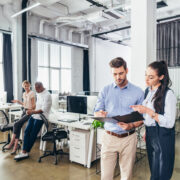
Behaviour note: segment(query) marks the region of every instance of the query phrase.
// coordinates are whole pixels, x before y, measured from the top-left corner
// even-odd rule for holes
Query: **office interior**
[[[172,88],[177,98],[176,133],[176,152],[174,169],[172,180],[178,180],[180,177],[180,127],[179,123],[180,119],[180,83],[179,79],[180,73],[180,3],[176,0],[158,0],[154,1],[144,0],[135,1],[131,0],[14,0],[0,0],[0,109],[6,113],[9,121],[13,123],[14,119],[20,118],[22,112],[21,107],[17,104],[12,104],[10,100],[17,99],[22,100],[22,82],[26,80],[30,81],[32,85],[32,90],[35,91],[34,87],[35,81],[41,81],[46,89],[51,93],[52,99],[52,106],[50,115],[48,120],[51,128],[56,127],[64,128],[68,133],[68,138],[56,144],[57,148],[61,148],[70,155],[67,156],[63,155],[58,155],[58,162],[55,166],[53,156],[45,157],[39,163],[39,158],[45,149],[52,149],[53,145],[50,141],[46,143],[41,140],[43,129],[40,133],[33,148],[29,159],[16,162],[13,157],[8,151],[2,152],[3,144],[0,144],[0,175],[3,180],[21,179],[32,180],[40,179],[49,180],[75,180],[79,179],[86,180],[97,180],[101,179],[100,158],[101,140],[104,130],[100,128],[95,131],[91,126],[94,107],[96,103],[98,94],[105,85],[113,82],[113,78],[109,66],[109,61],[116,57],[121,57],[125,59],[129,70],[128,75],[128,80],[145,90],[145,71],[148,64],[154,61],[163,60],[167,61],[170,76],[172,81]],[[137,155],[133,173],[133,180],[148,180],[150,176],[145,144],[142,138],[144,127],[137,128],[138,143],[137,148]],[[9,132],[0,132],[0,142],[6,141]],[[114,175],[115,180],[120,179],[120,175],[118,163]],[[75,137],[79,138],[77,143]]]

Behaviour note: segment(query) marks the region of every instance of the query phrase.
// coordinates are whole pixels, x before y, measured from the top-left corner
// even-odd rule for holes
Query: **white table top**
[[[19,109],[23,106],[22,105],[14,103],[8,103],[0,105],[0,110],[7,110],[5,109],[9,110],[14,109]]]
[[[50,114],[49,117],[49,122],[62,125],[74,128],[77,128],[86,130],[90,130],[91,128],[91,124],[93,121],[94,120],[90,119],[79,121],[71,122],[72,118],[71,116],[69,123],[68,121],[64,122],[63,119],[63,118],[67,118],[66,113],[56,112],[54,112]]]

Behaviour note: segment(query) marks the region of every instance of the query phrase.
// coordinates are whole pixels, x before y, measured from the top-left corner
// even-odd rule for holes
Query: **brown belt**
[[[121,138],[128,136],[134,133],[136,131],[134,130],[131,131],[127,133],[121,134],[117,134],[113,132],[109,131],[106,131],[108,134]]]

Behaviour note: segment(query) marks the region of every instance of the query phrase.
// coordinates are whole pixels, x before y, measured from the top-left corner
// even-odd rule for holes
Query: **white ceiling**
[[[42,4],[41,5],[31,10],[31,14],[36,15],[48,20],[54,24],[56,24],[59,26],[68,25],[72,27],[79,28],[85,30],[90,30],[93,26],[93,31],[90,33],[96,33],[99,31],[105,31],[122,27],[130,25],[130,17],[131,11],[130,7],[131,3],[131,0],[94,0],[95,3],[98,3],[104,7],[98,7],[94,5],[87,0],[29,0],[29,6],[38,2]],[[180,0],[165,0],[168,6],[161,8],[157,9],[157,19],[159,19],[171,16],[180,15],[180,3],[176,3]],[[19,1],[17,0],[0,0],[0,6],[14,1]],[[117,32],[113,34],[118,37]],[[158,0],[156,2],[160,1],[162,0]],[[112,33],[111,32],[111,36],[113,36]],[[118,35],[121,36],[123,35]],[[127,36],[122,36],[125,37]]]

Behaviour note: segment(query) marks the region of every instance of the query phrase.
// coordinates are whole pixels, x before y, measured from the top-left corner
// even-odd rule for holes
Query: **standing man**
[[[24,137],[23,150],[20,154],[16,155],[14,159],[17,160],[24,159],[29,157],[29,154],[28,154],[33,146],[39,132],[43,124],[43,121],[40,116],[41,112],[47,119],[51,108],[52,102],[51,96],[49,92],[46,90],[41,82],[37,82],[35,83],[35,87],[37,94],[36,110],[28,110],[25,112],[29,115],[31,115],[30,120],[29,118],[28,123],[24,133]]]
[[[130,123],[121,123],[123,122],[116,123],[106,122],[104,125],[105,132],[103,136],[102,142],[101,155],[101,180],[113,180],[114,170],[117,159],[117,155],[119,155],[119,163],[121,174],[121,180],[131,180],[132,176],[133,167],[135,159],[136,153],[137,138],[135,132],[135,128],[143,124],[142,120],[138,122]],[[126,63],[120,56],[112,60],[109,63],[115,82],[104,87],[102,91],[100,92],[97,103],[95,107],[95,116],[100,117],[110,117],[118,115],[125,115],[130,113],[133,111],[130,106],[136,104],[141,104],[144,98],[144,94],[142,90],[138,87],[130,83],[127,79],[127,75],[128,71]]]

